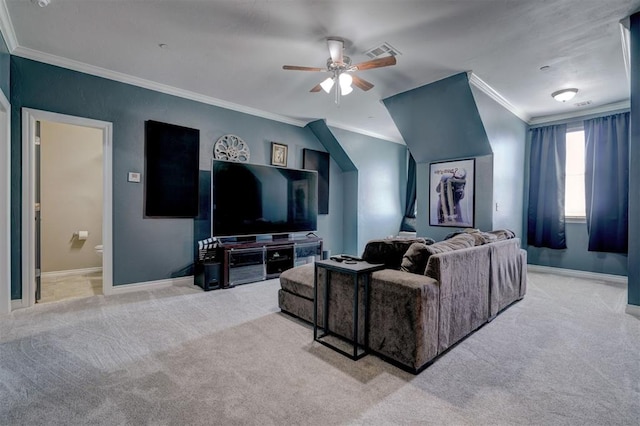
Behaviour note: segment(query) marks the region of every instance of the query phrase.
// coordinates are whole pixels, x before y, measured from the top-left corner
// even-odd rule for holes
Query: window
[[[585,183],[585,147],[584,130],[578,131],[568,131],[566,135],[566,169],[565,192],[565,217],[586,218]]]

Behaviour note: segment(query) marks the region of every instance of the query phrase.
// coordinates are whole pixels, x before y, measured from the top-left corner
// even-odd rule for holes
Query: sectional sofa
[[[369,293],[369,351],[412,373],[419,373],[439,356],[475,330],[490,321],[511,304],[524,297],[526,290],[526,252],[520,248],[520,240],[508,230],[486,232],[474,231],[460,233],[440,242],[422,239],[410,240],[377,240],[368,242],[362,257],[371,263],[384,263],[386,268],[371,274]],[[280,275],[279,305],[282,311],[311,322],[313,317],[313,298],[314,266],[310,264],[287,270]],[[337,334],[352,339],[352,317],[353,283],[350,277],[332,272],[331,293],[329,297],[329,328]],[[358,342],[364,342],[364,321],[361,317],[359,321]],[[318,283],[324,282],[324,269],[320,268]],[[364,295],[361,282],[359,290]]]

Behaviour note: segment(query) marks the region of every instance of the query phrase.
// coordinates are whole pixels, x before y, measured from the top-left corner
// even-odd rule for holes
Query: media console
[[[317,260],[321,260],[322,252],[322,239],[318,237],[303,237],[260,241],[242,242],[223,242],[219,244],[219,248],[222,261],[222,287],[224,288],[246,283],[276,278],[285,270]]]

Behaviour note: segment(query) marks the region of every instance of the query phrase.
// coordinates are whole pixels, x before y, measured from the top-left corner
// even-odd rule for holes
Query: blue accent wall
[[[7,99],[10,99],[10,56],[9,51],[4,38],[0,31],[0,89],[4,94]]]
[[[640,216],[640,167],[630,167],[629,176],[630,181],[629,188],[629,235],[628,264],[628,304],[640,306],[640,220],[637,220]],[[635,13],[630,20],[631,67],[630,71],[631,79],[631,132],[630,155],[630,164],[635,165],[640,164],[640,82],[638,78],[640,74],[640,13]]]
[[[113,81],[18,57],[11,56],[12,143],[11,164],[11,230],[12,299],[21,298],[21,249],[20,245],[21,215],[21,108],[25,107],[105,121],[113,123],[113,269],[114,285],[160,280],[189,274],[194,257],[194,219],[147,219],[143,218],[144,184],[127,183],[127,171],[144,172],[144,120],[154,120],[200,129],[200,170],[209,170],[213,145],[221,135],[234,134],[242,138],[251,148],[251,163],[270,164],[271,141],[288,144],[288,167],[302,168],[302,148],[322,150],[322,146],[310,130]],[[332,240],[343,229],[342,174],[332,160],[330,214],[318,216],[318,234],[325,239],[325,247],[338,251],[343,249],[342,236],[337,241]],[[354,134],[347,132],[344,139],[351,139]]]

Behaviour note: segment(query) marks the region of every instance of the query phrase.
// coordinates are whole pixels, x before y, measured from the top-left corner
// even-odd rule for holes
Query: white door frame
[[[101,129],[103,134],[103,223],[102,228],[103,242],[103,294],[110,294],[113,286],[112,186],[112,123],[50,112],[26,108],[22,108],[22,303],[22,307],[32,306],[35,302],[35,217],[34,213],[35,197],[35,121],[47,121]]]
[[[11,136],[10,128],[11,114],[11,105],[4,94],[0,89],[0,170],[4,170],[0,174],[0,199],[3,202],[4,206],[0,212],[0,315],[8,314],[11,310],[11,266],[10,262],[11,244],[10,211],[11,199],[10,186],[11,154],[10,156]]]

